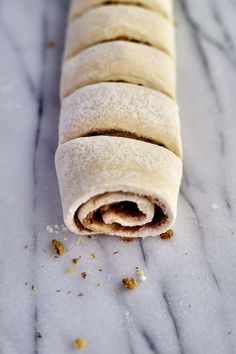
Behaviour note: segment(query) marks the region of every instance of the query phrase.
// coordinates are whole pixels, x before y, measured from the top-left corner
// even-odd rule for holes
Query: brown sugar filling
[[[66,58],[69,59],[75,56],[80,53],[84,50],[91,47],[101,44],[110,42],[121,41],[125,41],[133,43],[136,43],[148,46],[154,48],[155,48],[169,56],[169,57],[173,59],[173,57],[170,52],[160,45],[157,46],[156,44],[155,47],[152,43],[129,37],[125,35],[119,35],[119,36],[105,40],[101,40],[97,42],[95,42],[87,46],[80,50],[75,50]]]
[[[146,142],[160,146],[165,148],[168,149],[165,145],[159,142],[157,142],[151,139],[131,133],[127,131],[123,131],[112,129],[108,129],[110,130],[99,130],[93,131],[81,136],[82,137],[86,137],[99,136],[104,135],[102,136],[107,136],[122,137],[131,139],[136,140],[138,140]]]
[[[99,226],[104,224],[102,217],[103,212],[109,210],[117,211],[116,213],[123,216],[132,217],[141,217],[145,215],[140,211],[135,203],[131,201],[121,201],[123,202],[114,203],[107,205],[103,206],[100,208],[88,214],[84,220],[80,221],[77,216],[78,209],[75,213],[74,217],[74,221],[79,230],[91,231],[89,227],[90,225],[95,224]],[[159,201],[156,199],[150,198],[146,198],[155,204],[155,211],[153,220],[147,224],[135,226],[123,226],[117,223],[108,224],[112,231],[132,232],[136,232],[144,227],[153,228],[153,229],[159,226],[168,222],[168,216],[164,212],[164,207],[161,207]],[[100,197],[96,196],[95,198]]]

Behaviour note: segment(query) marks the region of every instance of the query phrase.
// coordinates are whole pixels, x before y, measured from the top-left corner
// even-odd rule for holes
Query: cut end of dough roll
[[[172,226],[176,215],[176,206],[182,171],[182,160],[165,148],[148,143],[120,137],[97,136],[75,139],[59,146],[56,155],[56,165],[59,182],[65,222],[68,228],[73,232],[79,234],[106,234],[120,236],[141,237],[154,236],[166,231]]]

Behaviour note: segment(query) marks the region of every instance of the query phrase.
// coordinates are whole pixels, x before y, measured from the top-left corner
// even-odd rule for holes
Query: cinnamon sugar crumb
[[[73,273],[73,267],[68,267],[66,271],[66,274],[70,274]]]
[[[49,48],[50,49],[55,47],[55,42],[51,40],[48,40],[47,44],[47,48]]]
[[[81,338],[76,338],[73,343],[75,349],[80,349],[85,347],[85,345],[86,347],[88,343],[87,339]]]
[[[169,230],[164,233],[163,233],[160,235],[161,239],[169,239],[174,236],[174,233],[172,229],[169,229]]]
[[[132,289],[136,287],[137,286],[137,282],[136,279],[132,278],[124,278],[122,281],[123,285],[128,289]]]
[[[54,254],[58,256],[62,256],[64,254],[65,250],[65,249],[62,243],[59,241],[55,239],[53,240],[52,241],[52,250]]]
[[[79,262],[79,258],[73,258],[72,261],[74,264],[78,264]]]

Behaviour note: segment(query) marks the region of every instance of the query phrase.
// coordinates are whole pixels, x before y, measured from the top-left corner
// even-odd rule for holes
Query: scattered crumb
[[[78,349],[85,348],[83,347],[87,346],[88,342],[86,339],[82,338],[76,338],[73,343],[74,347],[74,348]]]
[[[100,268],[97,269],[99,270],[97,271],[102,272],[102,269]]]
[[[61,234],[66,237],[67,236],[69,235],[69,231],[65,225],[61,225]]]
[[[36,333],[36,338],[39,339],[43,338],[42,337],[42,334],[39,332]]]
[[[59,256],[62,256],[63,255],[65,250],[63,244],[59,241],[55,239],[53,240],[52,241],[52,247],[53,253]]]
[[[190,308],[193,306],[190,304],[187,306]]]
[[[229,335],[233,332],[231,331],[229,331],[228,334]]]
[[[49,48],[50,49],[55,47],[55,42],[52,40],[48,40],[47,44],[47,48]]]
[[[47,232],[50,234],[54,233],[54,229],[53,228],[51,225],[47,225],[46,228]]]
[[[81,243],[81,239],[78,239],[76,242],[77,245],[80,245]]]
[[[119,251],[117,251],[112,253],[115,255],[116,254],[119,254]]]
[[[25,282],[24,284],[25,286],[28,285],[28,282]]]
[[[91,255],[92,259],[96,259],[96,256],[93,252]]]
[[[68,294],[71,294],[71,291],[67,291]]]
[[[26,245],[25,244],[24,249],[26,249],[30,246]]]
[[[73,258],[72,261],[74,264],[78,264],[79,262],[79,258]]]
[[[81,275],[84,280],[87,276],[87,273],[86,272],[82,272]]]
[[[123,242],[128,242],[126,243],[134,241],[134,238],[132,237],[122,237],[121,240]]]
[[[36,292],[36,287],[33,285],[31,286],[32,292]]]
[[[60,292],[62,291],[58,289],[57,291],[56,289],[56,292]]]
[[[218,210],[218,204],[217,203],[213,203],[211,206],[212,208],[216,210],[217,208]]]
[[[136,267],[136,274],[138,275],[138,279],[140,282],[144,282],[146,279],[146,277],[143,270],[138,267]]]
[[[97,288],[101,287],[101,283],[97,283],[96,286]]]
[[[132,278],[124,278],[122,281],[123,284],[126,288],[131,289],[135,288],[137,286],[137,282],[136,279]]]
[[[89,235],[88,234],[87,238],[90,239],[93,237]]]
[[[169,230],[164,233],[163,233],[160,235],[161,239],[169,239],[174,236],[174,233],[172,229]]]
[[[70,274],[73,273],[73,269],[74,271],[73,267],[68,267],[66,271],[66,274]]]
[[[81,297],[85,295],[83,293],[79,293],[78,296]]]

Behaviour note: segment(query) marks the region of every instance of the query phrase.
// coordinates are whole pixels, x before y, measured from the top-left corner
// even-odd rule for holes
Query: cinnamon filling
[[[122,215],[124,217],[134,217],[132,218],[142,217],[144,218],[145,216],[137,207],[136,203],[129,201],[122,201],[124,202],[115,203],[103,206],[100,208],[88,214],[84,219],[80,221],[77,216],[78,209],[75,213],[74,217],[74,221],[79,230],[83,230],[90,231],[90,225],[95,224],[98,226],[101,225],[101,227],[104,223],[102,216],[105,211],[111,210],[115,211],[118,215]],[[155,204],[155,211],[154,216],[152,221],[146,224],[140,225],[129,226],[125,226],[115,223],[109,224],[110,229],[113,231],[132,232],[136,232],[144,227],[153,228],[153,229],[159,226],[168,222],[168,216],[164,212],[162,207],[158,204],[159,202],[158,200],[154,200],[151,198],[146,198]],[[93,198],[100,197],[97,196]]]
[[[123,131],[112,129],[108,129],[110,130],[99,130],[93,131],[81,136],[82,137],[86,137],[99,136],[104,135],[102,136],[107,136],[122,137],[131,139],[138,140],[146,142],[160,146],[168,149],[165,145],[159,142],[157,142],[151,139],[131,133],[127,131]]]

